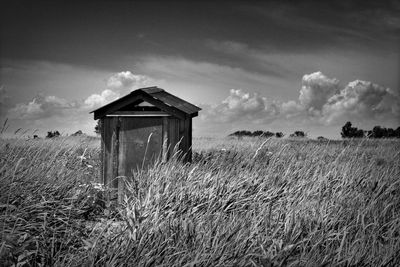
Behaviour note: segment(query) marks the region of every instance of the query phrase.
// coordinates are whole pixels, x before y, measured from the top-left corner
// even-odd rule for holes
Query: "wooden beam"
[[[115,111],[110,114],[107,114],[106,117],[162,117],[173,116],[163,111]]]
[[[165,114],[158,114],[160,115],[152,114],[145,114],[129,115],[119,115],[109,114],[105,116],[108,117],[170,117],[173,115]]]

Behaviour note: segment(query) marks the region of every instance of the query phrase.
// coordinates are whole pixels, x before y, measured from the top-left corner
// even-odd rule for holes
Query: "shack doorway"
[[[118,176],[132,177],[134,171],[145,169],[152,165],[160,156],[162,151],[163,135],[163,120],[159,117],[124,117],[120,122],[119,137],[118,160]]]

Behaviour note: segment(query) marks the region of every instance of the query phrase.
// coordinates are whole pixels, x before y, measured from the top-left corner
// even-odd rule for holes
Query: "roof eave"
[[[169,113],[174,116],[180,117],[184,117],[186,114],[192,118],[198,116],[198,112],[202,109],[186,101],[179,98],[179,99],[188,103],[195,107],[197,111],[188,113],[166,103],[164,103],[156,97],[147,91],[155,90],[164,91],[163,89],[153,86],[154,87],[149,87],[137,89],[138,90],[133,91],[126,95],[88,113],[94,113],[94,119],[96,120],[102,118],[104,114],[102,113],[108,109],[112,109],[112,105],[117,105],[122,102],[127,101],[130,97],[135,96],[141,94],[147,98],[147,100],[152,100],[156,102],[156,105],[159,105],[165,112]]]

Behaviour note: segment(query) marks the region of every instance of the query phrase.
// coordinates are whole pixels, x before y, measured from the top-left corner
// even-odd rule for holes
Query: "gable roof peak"
[[[191,117],[195,117],[201,109],[198,107],[180,98],[175,96],[156,86],[151,87],[139,88],[120,98],[95,110],[89,113],[94,113],[95,120],[102,117],[111,112],[115,111],[140,99],[148,102],[160,108],[166,112],[180,117],[185,116],[184,114],[190,115]]]

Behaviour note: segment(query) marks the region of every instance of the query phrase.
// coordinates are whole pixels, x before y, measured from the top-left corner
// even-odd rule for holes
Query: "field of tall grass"
[[[41,140],[0,139],[0,266],[122,266],[367,266],[400,266],[400,142],[388,140],[367,140],[325,141],[247,138],[239,139],[222,139],[200,138],[194,140],[192,164],[182,164],[175,157],[166,163],[158,163],[150,169],[135,173],[134,179],[127,180],[127,194],[122,206],[111,205],[105,201],[108,191],[98,185],[99,169],[99,140],[80,137],[70,137]]]

